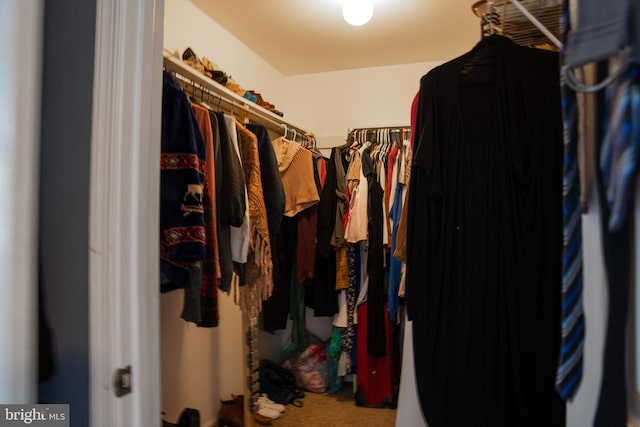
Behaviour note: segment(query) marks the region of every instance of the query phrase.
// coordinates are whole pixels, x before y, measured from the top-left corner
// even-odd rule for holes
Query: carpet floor
[[[272,422],[272,427],[327,427],[350,426],[383,427],[395,427],[396,410],[385,408],[368,408],[356,406],[353,396],[351,383],[346,383],[340,391],[334,394],[318,394],[307,392],[302,400],[304,406],[300,408],[291,405],[287,405],[286,411],[277,419]]]

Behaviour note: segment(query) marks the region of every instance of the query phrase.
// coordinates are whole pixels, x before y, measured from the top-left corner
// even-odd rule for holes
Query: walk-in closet
[[[43,30],[42,108],[38,242],[30,264],[38,273],[39,343],[39,385],[19,399],[71,405],[71,426],[247,427],[251,426],[486,427],[640,427],[640,295],[637,291],[639,197],[636,185],[640,140],[640,72],[636,42],[640,19],[639,0],[510,0],[448,1],[334,0],[259,2],[232,0],[65,0],[44,4],[42,23],[34,13],[30,22]],[[355,24],[348,8],[361,6],[369,14]]]
[[[265,47],[254,32],[225,3],[174,0],[165,3],[164,68],[191,102],[236,118],[237,126],[263,126],[269,136],[258,150],[273,149],[280,171],[287,206],[278,206],[271,175],[262,177],[271,244],[272,276],[257,283],[240,283],[239,270],[219,283],[217,321],[200,327],[184,321],[189,291],[162,293],[161,310],[163,409],[174,421],[184,407],[198,407],[207,426],[218,419],[220,408],[239,394],[255,415],[261,388],[259,363],[267,358],[290,368],[312,361],[296,359],[311,341],[324,348],[328,373],[318,391],[307,383],[305,393],[324,392],[326,397],[348,386],[354,406],[379,407],[378,412],[395,411],[398,425],[468,425],[479,418],[492,425],[567,425],[566,403],[581,389],[600,389],[598,379],[583,374],[584,316],[564,321],[564,311],[575,313],[590,301],[567,299],[583,286],[563,283],[563,275],[582,275],[582,254],[575,254],[579,241],[567,236],[574,248],[563,250],[561,209],[573,202],[563,192],[563,116],[560,69],[562,2],[479,2],[464,6],[469,16],[455,27],[470,40],[466,50],[450,51],[436,61],[381,67],[327,64],[326,70],[278,59],[301,48],[293,42]],[[294,147],[308,155],[308,172],[298,171],[294,182],[282,161]],[[310,410],[291,406],[271,423],[285,425],[290,412]],[[567,351],[566,373],[557,373],[558,355]],[[263,174],[273,167],[273,154],[260,159]],[[582,208],[599,209],[582,191]],[[584,229],[585,248],[598,229]],[[393,12],[380,3],[376,19]],[[305,20],[302,10],[281,19]],[[398,236],[402,240],[401,257],[394,256]],[[430,49],[429,42],[416,41],[415,49]],[[606,398],[600,396],[600,411],[608,412]],[[304,424],[322,423],[316,414]],[[366,397],[367,386],[379,393]],[[449,28],[443,39],[456,37]],[[565,378],[555,387],[556,374]],[[560,328],[570,321],[573,329]],[[534,416],[534,407],[545,409]],[[590,183],[582,173],[583,186]]]

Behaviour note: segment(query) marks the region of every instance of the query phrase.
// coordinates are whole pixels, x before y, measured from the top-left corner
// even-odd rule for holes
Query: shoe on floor
[[[271,419],[274,420],[280,417],[281,413],[277,410],[266,406],[262,406],[258,404],[257,414]]]
[[[256,401],[258,407],[265,407],[270,408],[276,410],[280,413],[284,412],[285,410],[285,405],[279,404],[269,399],[267,395],[263,393],[264,394],[260,394]]]

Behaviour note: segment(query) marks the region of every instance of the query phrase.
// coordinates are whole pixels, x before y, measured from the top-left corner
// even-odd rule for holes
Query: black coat
[[[558,57],[555,53],[521,47],[499,35],[482,40],[471,52],[434,69],[422,78],[408,210],[406,300],[413,326],[416,375],[421,407],[430,426],[519,427],[564,426],[565,405],[553,388],[559,351],[562,235],[562,125]]]

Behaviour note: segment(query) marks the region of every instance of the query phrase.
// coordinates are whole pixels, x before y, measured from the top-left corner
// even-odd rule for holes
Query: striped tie
[[[629,208],[629,201],[634,187],[637,165],[637,160],[640,142],[640,126],[632,119],[640,117],[640,102],[639,71],[637,65],[631,65],[623,77],[614,82],[607,88],[606,99],[607,114],[604,126],[606,130],[601,149],[600,167],[606,192],[606,196],[610,211],[610,215],[608,227],[610,231],[617,231],[625,221]]]
[[[583,273],[582,266],[582,238],[580,202],[580,186],[578,169],[577,150],[578,141],[576,93],[565,84],[565,67],[561,70],[563,122],[564,156],[563,171],[563,248],[562,271],[561,320],[561,343],[558,366],[556,374],[556,390],[563,399],[568,400],[573,398],[581,382],[585,326],[582,304]],[[569,27],[568,12],[568,2],[565,1],[562,25],[565,35]],[[561,64],[564,60],[564,52],[561,52]]]
[[[562,90],[563,94],[564,135],[563,194],[563,247],[562,270],[562,329],[561,345],[558,368],[556,375],[556,390],[563,399],[572,399],[579,387],[582,375],[582,365],[585,328],[585,322],[582,306],[582,288],[583,284],[581,218],[580,205],[580,188],[577,157],[577,116],[576,95],[569,87],[563,86]]]

